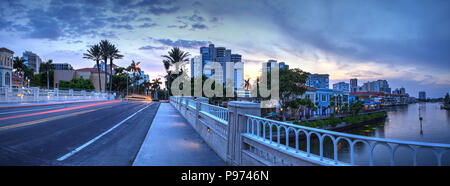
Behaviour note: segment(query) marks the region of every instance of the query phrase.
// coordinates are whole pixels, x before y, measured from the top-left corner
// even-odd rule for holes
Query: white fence
[[[0,87],[0,104],[11,103],[25,103],[38,102],[61,101],[84,100],[107,100],[114,99],[114,96],[110,94],[104,93],[81,91],[68,90],[48,89],[41,89],[36,87],[28,88],[16,88]]]
[[[260,117],[260,109],[259,104],[247,102],[233,101],[229,103],[229,109],[207,104],[207,99],[195,100],[191,97],[171,97],[170,101],[191,124],[216,153],[230,165],[322,165],[331,166],[342,165],[347,166],[358,165],[355,160],[356,146],[361,144],[366,146],[364,155],[368,155],[369,166],[375,165],[374,150],[377,146],[385,146],[389,151],[381,155],[388,156],[390,165],[397,165],[396,152],[401,148],[409,149],[409,154],[402,154],[402,158],[411,157],[413,166],[419,165],[422,160],[418,154],[424,150],[431,151],[436,161],[436,166],[447,165],[443,161],[443,155],[450,152],[450,144],[428,143],[411,141],[395,140],[383,138],[369,137],[302,126],[268,119]],[[339,149],[343,142],[348,144],[350,159],[344,162],[338,159]],[[328,149],[328,154],[333,154],[331,158],[325,156],[325,140],[331,141],[332,150]],[[319,153],[312,153],[313,140],[318,141]]]

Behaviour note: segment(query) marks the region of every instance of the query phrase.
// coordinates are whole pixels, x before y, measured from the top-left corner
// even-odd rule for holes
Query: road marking
[[[136,112],[120,122],[108,130],[104,132],[96,137],[87,142],[74,150],[64,155],[57,159],[58,161],[62,161],[70,157],[76,153],[80,151],[102,137],[103,136],[107,134],[116,128],[121,125],[126,121],[133,117],[134,116],[138,113],[147,108],[153,104],[150,104],[141,109]]]
[[[42,119],[38,120],[30,121],[28,122],[11,125],[0,127],[0,131],[21,127],[28,126],[44,122],[60,119],[64,118],[78,115],[94,111],[105,108],[113,107],[112,106],[108,106],[106,107],[105,107],[94,109],[77,112],[63,115],[52,117]]]

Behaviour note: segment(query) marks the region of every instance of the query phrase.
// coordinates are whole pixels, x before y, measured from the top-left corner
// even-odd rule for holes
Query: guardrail
[[[421,160],[418,155],[423,149],[432,150],[438,166],[443,165],[443,155],[450,150],[450,144],[431,143],[388,139],[384,138],[369,137],[302,126],[268,119],[257,116],[260,112],[260,105],[256,103],[244,102],[229,102],[229,109],[208,104],[206,98],[195,100],[191,97],[171,97],[170,102],[184,117],[221,158],[231,165],[312,165],[343,166],[361,165],[355,161],[355,155],[368,155],[368,165],[372,166],[376,163],[374,159],[374,149],[379,146],[387,146],[388,152],[380,155],[388,157],[390,165],[397,165],[396,154],[401,146],[409,149],[415,167]],[[339,148],[345,141],[348,145],[350,159],[343,161],[339,160]],[[360,152],[359,144],[365,145],[368,153],[356,154],[356,148]],[[332,148],[323,148],[327,147],[332,146]]]
[[[397,149],[401,146],[405,146],[412,150],[413,164],[415,167],[418,162],[417,156],[419,151],[424,148],[431,149],[436,158],[438,167],[442,165],[442,156],[446,151],[450,150],[450,144],[431,143],[410,141],[396,140],[383,138],[369,137],[325,130],[296,125],[268,119],[246,114],[242,115],[247,117],[246,135],[256,138],[262,142],[272,144],[283,150],[298,153],[318,160],[325,164],[333,165],[346,165],[346,163],[338,161],[338,145],[339,141],[344,140],[348,142],[350,150],[350,165],[355,165],[355,144],[362,143],[369,147],[369,165],[373,166],[374,164],[373,150],[378,145],[383,145],[389,148],[390,164],[394,166],[396,162],[394,156]],[[334,153],[333,151],[334,159],[329,159],[324,156],[324,141],[326,138],[330,138],[333,144]],[[318,156],[311,153],[311,138],[314,134],[319,140],[319,145],[320,151]],[[301,136],[303,134],[306,138],[306,152],[300,150],[299,147]],[[275,141],[273,132],[276,132],[276,139]],[[288,143],[294,139],[294,144],[290,144]],[[284,135],[284,139],[282,142],[280,137]]]
[[[225,108],[217,106],[204,103],[201,103],[201,112],[204,112],[213,116],[217,118],[216,119],[222,122],[227,123],[228,121],[228,112],[227,108]]]
[[[28,88],[18,88],[0,87],[0,103],[19,103],[36,102],[59,101],[84,100],[91,100],[89,99],[98,100],[113,99],[113,95],[106,93],[101,93],[92,91],[88,92],[83,90],[81,91],[68,90],[50,89],[41,89],[36,87]]]

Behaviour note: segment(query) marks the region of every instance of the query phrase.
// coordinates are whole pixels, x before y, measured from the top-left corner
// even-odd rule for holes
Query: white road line
[[[136,112],[120,122],[108,130],[84,144],[72,151],[57,159],[58,161],[62,161],[70,157],[76,153],[80,151],[84,148],[91,144],[103,136],[107,134],[122,124],[126,121],[134,116],[138,113],[150,106],[152,104],[150,104]]]

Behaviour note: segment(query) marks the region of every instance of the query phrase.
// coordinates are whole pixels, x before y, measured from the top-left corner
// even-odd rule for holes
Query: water
[[[403,140],[426,142],[443,143],[450,144],[450,111],[440,109],[441,103],[417,103],[403,106],[389,107],[387,114],[388,116],[384,122],[373,125],[367,125],[351,131],[345,131],[348,133],[383,138]],[[374,150],[374,165],[390,165],[390,156],[388,148],[382,145],[377,145]],[[394,157],[397,165],[412,165],[413,160],[412,151],[406,147],[399,147]],[[370,149],[362,143],[358,143],[355,147],[355,162],[359,165],[369,165],[369,154]],[[437,161],[433,153],[429,148],[418,152],[418,165],[436,165]],[[338,160],[346,162],[350,162],[349,145],[345,142],[341,141],[340,147],[338,151]],[[333,149],[331,140],[326,140],[324,148],[325,156],[333,159]],[[450,150],[443,155],[442,164],[450,166]],[[318,141],[313,140],[311,153],[319,154]],[[419,119],[419,113],[423,118],[421,123]]]

